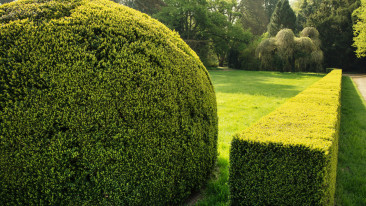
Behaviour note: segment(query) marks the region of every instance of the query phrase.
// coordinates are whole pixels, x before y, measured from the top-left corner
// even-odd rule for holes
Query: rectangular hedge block
[[[334,199],[338,149],[338,143],[340,120],[340,99],[342,70],[333,70],[333,71],[301,93],[289,100],[283,105],[246,130],[234,136],[231,147],[230,156],[230,175],[229,179],[230,191],[230,205],[334,205]]]

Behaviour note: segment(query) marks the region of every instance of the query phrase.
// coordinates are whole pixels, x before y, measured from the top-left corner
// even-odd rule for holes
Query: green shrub
[[[295,97],[291,99],[282,106],[246,130],[236,135],[232,142],[230,154],[230,175],[229,180],[231,205],[334,205],[334,197],[336,176],[340,113],[341,70],[334,70],[322,79]]]
[[[180,38],[178,34],[146,15],[108,0],[22,0],[0,6],[0,203],[4,205],[168,205],[177,204],[186,198],[192,190],[199,188],[209,176],[217,155],[217,117],[215,96],[209,75],[197,56]]]
[[[258,58],[256,56],[256,49],[259,44],[263,38],[264,35],[260,36],[253,36],[251,41],[244,47],[233,48],[229,51],[228,56],[228,65],[230,68],[246,70],[259,70],[260,63]]]
[[[241,51],[239,56],[240,62],[240,66],[236,69],[251,70],[259,70],[260,66],[260,64],[259,60],[256,56],[256,49],[260,42],[262,38],[263,37],[258,37],[252,41],[245,49]]]

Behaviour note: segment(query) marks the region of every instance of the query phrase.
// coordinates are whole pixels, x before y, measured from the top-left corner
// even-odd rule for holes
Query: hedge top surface
[[[336,134],[337,118],[339,118],[337,114],[340,107],[341,75],[342,70],[333,70],[332,72],[296,96],[292,98],[275,111],[264,117],[246,130],[237,135],[239,139],[252,142],[276,143],[284,145],[293,145],[304,146],[309,148],[323,151],[327,153],[331,145]]]

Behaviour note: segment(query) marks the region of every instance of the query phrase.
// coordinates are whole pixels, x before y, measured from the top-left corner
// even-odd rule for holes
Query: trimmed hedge
[[[0,201],[1,205],[174,205],[185,199],[191,192],[205,183],[213,168],[217,154],[217,137],[218,127],[215,95],[209,74],[197,56],[184,42],[177,33],[173,32],[157,21],[146,15],[108,0],[22,0],[0,6]]]
[[[232,142],[230,154],[230,172],[229,183],[231,191],[230,200],[232,205],[334,205],[334,200],[340,119],[340,95],[342,70],[333,70],[332,72],[274,111],[246,130],[236,135]]]

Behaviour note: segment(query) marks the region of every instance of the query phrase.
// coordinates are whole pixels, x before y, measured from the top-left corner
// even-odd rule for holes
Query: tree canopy
[[[269,23],[272,14],[278,1],[279,0],[241,0],[239,4],[239,10],[241,15],[240,20],[240,21],[244,28],[249,28],[252,33],[256,35],[260,35],[266,32],[268,23]]]
[[[355,54],[355,50],[352,46],[353,42],[353,24],[352,15],[353,11],[359,7],[359,0],[339,0],[335,1],[331,0],[323,0],[321,1],[315,1],[311,3],[311,6],[316,8],[307,16],[307,20],[304,26],[311,26],[316,27],[319,32],[322,43],[321,47],[324,52],[325,56],[324,62],[326,67],[336,67],[348,70],[358,70],[362,69],[363,62],[357,59]]]
[[[270,36],[274,36],[282,29],[288,28],[289,29],[295,30],[296,24],[296,16],[294,12],[290,6],[288,0],[279,0],[277,4],[275,9],[270,20],[270,22],[268,26],[268,32]]]
[[[366,0],[361,0],[361,5],[358,9],[354,11],[354,14],[357,18],[357,20],[354,26],[354,42],[353,47],[354,45],[357,49],[356,51],[357,57],[361,58],[362,57],[366,57]]]
[[[237,23],[241,15],[239,11],[239,5],[237,1],[233,0],[191,0],[187,1],[177,0],[164,0],[165,6],[153,16],[155,17],[172,29],[178,32],[181,36],[198,54],[204,62],[207,57],[207,52],[211,49],[216,55],[220,66],[223,66],[226,61],[227,63],[229,51],[235,48],[241,48],[249,42],[251,38],[251,34],[245,30],[242,26]]]

